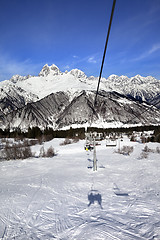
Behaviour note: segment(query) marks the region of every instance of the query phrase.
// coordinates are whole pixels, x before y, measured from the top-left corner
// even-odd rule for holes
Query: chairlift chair
[[[85,133],[86,137],[86,140],[84,148],[86,150],[93,150],[94,146],[93,142],[93,138],[91,137],[91,133]]]
[[[84,149],[87,150],[93,150],[94,147],[93,144],[89,143],[85,143]]]
[[[115,147],[117,145],[117,141],[115,139],[109,138],[107,139],[106,140],[106,147]]]

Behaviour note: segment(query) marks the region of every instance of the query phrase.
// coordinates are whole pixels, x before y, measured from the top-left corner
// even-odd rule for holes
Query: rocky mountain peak
[[[80,79],[80,78],[83,79],[87,78],[87,77],[84,72],[78,69],[74,69],[69,72],[69,73],[76,77]]]
[[[12,83],[17,83],[18,81],[22,81],[27,77],[24,77],[20,75],[16,74],[18,75],[13,75],[10,80]]]
[[[48,74],[57,75],[61,74],[61,73],[58,67],[54,64],[53,63],[50,67],[48,64],[45,64],[39,74],[39,76],[43,76],[44,77],[50,75]]]
[[[135,76],[130,78],[132,83],[139,84],[143,83],[144,81],[144,77],[140,76],[142,75],[137,75]]]

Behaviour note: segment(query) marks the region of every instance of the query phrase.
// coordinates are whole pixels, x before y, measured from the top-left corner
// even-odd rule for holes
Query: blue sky
[[[21,0],[0,0],[0,81],[8,79],[14,74],[27,75],[38,75],[44,64],[55,64],[59,67],[61,71],[70,70],[74,68],[78,68],[85,72],[87,76],[93,75],[98,77],[100,69],[112,5],[113,0]],[[132,76],[139,74],[143,76],[151,75],[160,80],[160,0],[117,0],[113,20],[102,76],[107,77],[112,74]]]

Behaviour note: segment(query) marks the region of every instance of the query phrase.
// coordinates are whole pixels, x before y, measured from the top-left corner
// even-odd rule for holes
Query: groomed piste
[[[148,239],[160,240],[160,234],[160,166],[159,153],[155,151],[159,144],[157,143],[147,143],[148,148],[154,150],[148,153],[148,157],[144,158],[142,151],[146,145],[138,142],[130,142],[127,136],[124,137],[120,147],[124,145],[133,146],[133,151],[130,155],[126,155],[117,153],[119,147],[107,147],[104,140],[96,148],[97,160],[97,171],[87,167],[89,158],[92,162],[93,152],[84,150],[84,140],[67,145],[59,145],[64,139],[53,139],[52,141],[44,143],[44,149],[52,145],[56,151],[56,156],[49,158],[38,157],[41,145],[36,145],[32,147],[32,152],[35,152],[36,157],[23,160],[0,161],[0,238],[8,240],[16,239],[17,240],[27,239],[42,240],[54,239],[79,240],[104,240],[108,239],[125,240],[141,240]]]

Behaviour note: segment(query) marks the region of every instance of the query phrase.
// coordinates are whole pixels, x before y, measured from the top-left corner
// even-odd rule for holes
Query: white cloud
[[[90,57],[88,59],[89,64],[90,63],[97,63],[97,62],[94,56]]]
[[[21,75],[36,74],[34,73],[40,70],[41,66],[40,64],[33,64],[31,60],[29,59],[23,60],[25,61],[20,62],[16,60],[11,58],[6,54],[0,53],[0,81],[7,80],[5,79],[10,79],[12,76],[16,74]]]
[[[156,44],[155,44],[147,51],[146,51],[136,58],[132,59],[132,61],[139,61],[148,57],[154,53],[160,50],[160,43]]]
[[[73,55],[73,58],[77,58],[75,59],[80,58],[76,55]]]
[[[156,44],[154,44],[150,50],[148,52],[149,55],[153,53],[158,51],[159,49],[160,51],[160,43]]]

